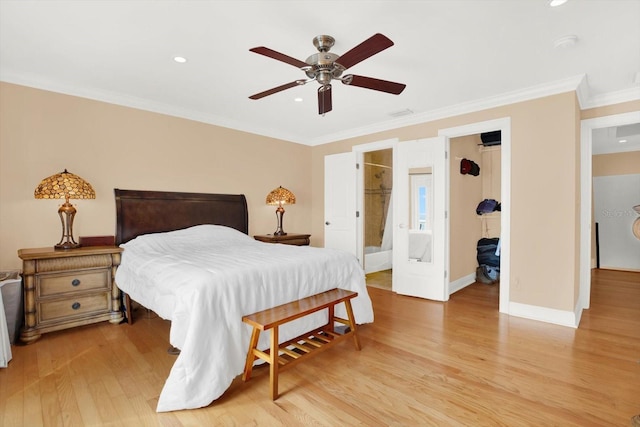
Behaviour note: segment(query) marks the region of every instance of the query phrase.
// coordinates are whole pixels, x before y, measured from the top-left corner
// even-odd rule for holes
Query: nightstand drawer
[[[105,312],[109,311],[109,295],[107,292],[98,294],[62,300],[43,302],[38,304],[39,321],[44,322],[56,320],[63,318],[68,319],[90,313]]]
[[[100,289],[108,290],[110,282],[111,269],[98,270],[83,272],[76,272],[72,274],[67,273],[63,274],[37,275],[38,287],[38,297],[45,297],[72,292],[79,292]]]
[[[91,255],[67,257],[63,257],[48,259],[40,259],[36,261],[36,272],[38,273],[59,272],[71,270],[80,270],[89,268],[104,267],[111,267],[112,263],[112,255],[108,254],[94,254],[96,255]],[[58,251],[64,255],[65,251]]]

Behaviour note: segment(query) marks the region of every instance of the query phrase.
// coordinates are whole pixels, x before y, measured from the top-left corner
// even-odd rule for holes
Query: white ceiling
[[[314,1],[149,1],[114,1],[0,0],[0,80],[155,111],[314,146],[339,139],[549,93],[578,89],[583,108],[613,101],[640,99],[640,52],[640,0],[571,0],[557,8],[549,7],[548,0]],[[407,88],[399,96],[333,83],[333,111],[319,117],[315,82],[253,101],[247,96],[305,77],[296,67],[248,51],[252,47],[265,46],[303,61],[316,51],[311,40],[322,33],[337,39],[331,51],[340,55],[379,31],[391,39],[396,45],[350,68],[348,72],[407,84]],[[565,35],[577,35],[574,47],[555,48],[554,41]],[[177,54],[189,60],[181,65],[172,60]],[[411,114],[395,118],[394,113],[410,110]],[[304,102],[294,102],[294,97],[302,97]]]
[[[640,123],[622,126],[594,129],[592,133],[592,154],[605,154],[621,152],[640,151]]]

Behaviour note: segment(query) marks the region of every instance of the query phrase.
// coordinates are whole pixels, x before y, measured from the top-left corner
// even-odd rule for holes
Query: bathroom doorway
[[[393,239],[392,212],[393,168],[393,150],[389,148],[381,150],[372,151],[363,153],[363,182],[364,186],[363,207],[364,268],[366,274],[390,270],[392,266],[392,243]]]

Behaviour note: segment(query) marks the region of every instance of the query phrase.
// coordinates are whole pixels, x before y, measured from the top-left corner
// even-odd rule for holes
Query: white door
[[[354,152],[343,153],[325,156],[324,190],[325,220],[324,232],[325,240],[325,247],[340,249],[356,255],[356,160]]]
[[[437,137],[398,143],[394,158],[394,196],[393,271],[392,275],[393,291],[401,294],[442,301],[448,300],[448,287],[446,281],[445,267],[447,263],[446,211],[448,207],[446,201],[447,164],[445,160],[446,137]]]

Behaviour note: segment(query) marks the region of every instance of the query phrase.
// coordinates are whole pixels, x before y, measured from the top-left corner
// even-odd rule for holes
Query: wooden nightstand
[[[25,321],[20,338],[23,342],[30,343],[35,341],[44,333],[104,321],[118,324],[124,319],[120,307],[120,294],[114,280],[117,267],[120,263],[122,249],[115,246],[95,246],[64,250],[56,250],[48,248],[19,249],[18,256],[23,260],[24,304]]]
[[[255,235],[254,238],[260,241],[270,243],[278,243],[292,245],[302,246],[309,245],[310,241],[310,234],[301,234],[289,233],[282,236],[276,236],[272,234],[262,235]]]

